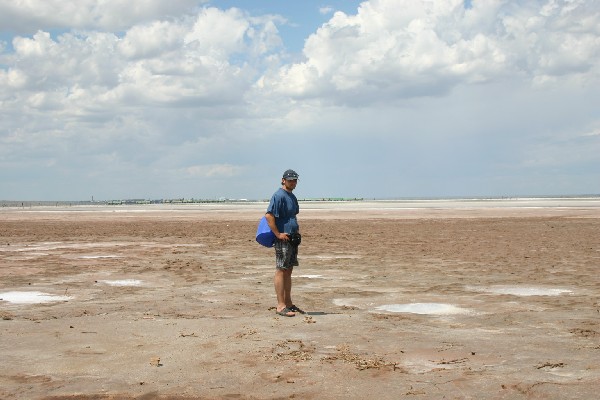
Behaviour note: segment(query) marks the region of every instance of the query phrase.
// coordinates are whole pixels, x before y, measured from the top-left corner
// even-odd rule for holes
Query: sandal
[[[301,314],[303,314],[307,313],[296,306],[294,305],[289,306],[291,307],[287,307],[290,311],[295,312],[297,312]]]
[[[286,307],[280,311],[276,311],[276,314],[286,317],[294,317],[295,315],[295,311],[290,308]],[[292,313],[292,315],[289,314]]]

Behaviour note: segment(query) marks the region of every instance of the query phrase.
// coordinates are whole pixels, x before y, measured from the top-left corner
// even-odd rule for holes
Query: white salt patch
[[[12,260],[29,260],[47,256],[50,254],[48,253],[30,253],[20,256],[10,256],[9,258]]]
[[[425,359],[415,359],[411,360],[407,360],[403,361],[402,365],[413,373],[419,374],[429,372],[434,370],[447,369],[449,368],[449,365],[445,365],[441,364]]]
[[[470,311],[465,309],[448,304],[434,303],[413,303],[409,304],[392,304],[376,307],[376,310],[383,311],[401,313],[426,314],[440,315],[463,314],[467,313]]]
[[[508,286],[504,287],[500,287],[480,288],[475,290],[486,292],[488,293],[501,294],[505,294],[519,296],[558,296],[564,294],[569,294],[573,293],[571,290],[558,288],[551,288],[529,287],[511,287]]]
[[[71,296],[60,296],[39,292],[16,292],[12,292],[0,293],[0,300],[6,301],[11,303],[20,304],[33,304],[46,303],[71,300]]]
[[[338,299],[334,299],[333,302],[336,306],[345,307],[356,307],[363,308],[360,306],[364,306],[364,302],[359,299],[351,298],[340,298]],[[372,306],[373,304],[371,303],[369,304],[366,305]]]
[[[96,256],[81,256],[77,258],[84,259],[94,259],[113,258],[121,258],[120,256],[110,255],[100,255]]]
[[[324,276],[320,275],[314,275],[309,274],[305,275],[298,275],[295,277],[299,278],[303,278],[314,279],[321,278]]]
[[[124,280],[105,280],[97,281],[111,286],[138,286],[142,285],[143,282],[139,280],[131,279],[126,279]]]

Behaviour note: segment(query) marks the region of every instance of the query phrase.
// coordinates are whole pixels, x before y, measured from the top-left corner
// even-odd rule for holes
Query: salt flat
[[[300,220],[303,236],[299,266],[294,272],[294,302],[309,312],[290,319],[275,315],[272,283],[274,252],[254,242],[255,226],[267,205],[263,203],[158,207],[154,206],[0,209],[0,356],[5,367],[0,375],[0,398],[60,399],[199,398],[400,398],[557,399],[594,398],[600,382],[600,325],[599,320],[600,208],[596,199],[564,204],[562,198],[550,201],[433,203],[369,202],[302,202]]]

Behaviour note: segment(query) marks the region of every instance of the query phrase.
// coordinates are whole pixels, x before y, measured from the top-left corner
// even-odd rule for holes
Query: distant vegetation
[[[159,199],[155,200],[143,199],[121,199],[117,200],[87,201],[0,201],[0,207],[20,207],[25,208],[34,207],[69,206],[120,205],[134,205],[157,204],[194,204],[217,203],[234,203],[257,202],[268,202],[268,199],[257,200],[220,198],[218,199],[191,199],[180,198],[176,199]],[[362,198],[338,198],[325,197],[321,198],[315,198],[299,199],[300,201],[311,202],[317,202],[321,201],[325,202],[338,201],[362,201]]]

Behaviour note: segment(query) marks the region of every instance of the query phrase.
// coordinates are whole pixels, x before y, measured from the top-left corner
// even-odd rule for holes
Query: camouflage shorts
[[[298,253],[298,246],[291,245],[289,241],[286,241],[277,239],[274,244],[276,259],[276,269],[290,269],[294,267],[299,265],[297,257]]]

